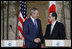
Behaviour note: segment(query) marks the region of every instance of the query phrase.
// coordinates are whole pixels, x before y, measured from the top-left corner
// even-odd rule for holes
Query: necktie
[[[34,21],[34,24],[37,30],[38,25],[37,27],[37,23],[35,19]]]

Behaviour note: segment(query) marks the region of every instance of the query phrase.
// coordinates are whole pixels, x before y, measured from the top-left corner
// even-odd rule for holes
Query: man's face
[[[34,13],[32,15],[33,19],[34,17],[36,20],[39,15],[39,11],[38,10],[34,11]]]
[[[51,22],[56,18],[54,17],[52,17],[52,13],[50,13],[49,18]]]

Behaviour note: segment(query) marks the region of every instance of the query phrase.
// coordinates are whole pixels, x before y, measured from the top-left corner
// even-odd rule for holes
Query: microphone
[[[9,26],[12,28],[12,25]]]

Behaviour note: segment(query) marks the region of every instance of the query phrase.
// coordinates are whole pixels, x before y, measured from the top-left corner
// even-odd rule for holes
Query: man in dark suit
[[[43,42],[44,44],[44,38],[42,33],[41,22],[39,18],[38,20],[39,12],[37,8],[32,8],[30,11],[30,16],[23,24],[23,34],[25,38],[25,47],[28,48],[39,48],[44,47],[43,44],[44,46]]]
[[[46,30],[45,39],[65,39],[66,35],[65,32],[65,28],[63,24],[57,21],[56,22],[57,16],[56,12],[50,12],[49,18],[51,22],[51,24],[48,24]]]

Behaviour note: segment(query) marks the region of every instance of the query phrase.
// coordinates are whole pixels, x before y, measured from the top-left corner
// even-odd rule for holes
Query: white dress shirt
[[[31,16],[30,16],[34,24],[35,24],[34,20],[36,20]],[[36,23],[37,25],[37,22]]]
[[[30,17],[32,20],[34,24],[34,19],[31,15]]]
[[[55,21],[51,24],[51,28],[50,35],[51,35],[54,27],[56,23],[56,21]]]

